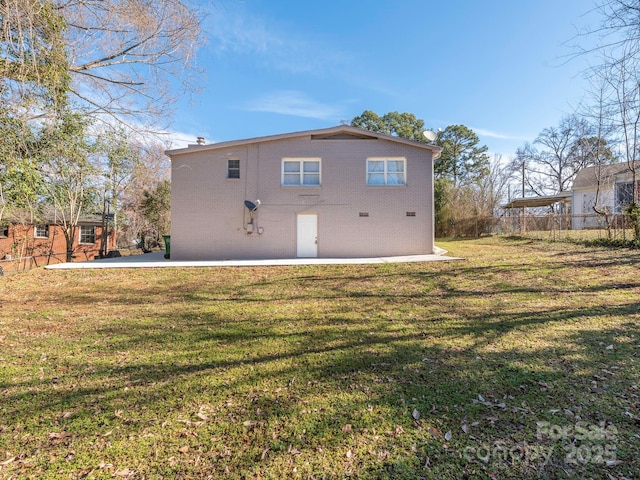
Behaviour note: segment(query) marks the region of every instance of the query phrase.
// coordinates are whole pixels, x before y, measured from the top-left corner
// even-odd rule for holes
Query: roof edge
[[[434,161],[438,158],[442,149],[441,147],[431,144],[394,136],[387,135],[352,126],[342,125],[326,128],[301,131],[257,137],[220,142],[203,145],[191,145],[183,148],[166,150],[165,154],[170,157],[187,153],[199,152],[244,145],[305,137],[328,135],[343,133],[350,133],[374,139],[389,141],[405,144],[432,151]]]
[[[549,206],[555,203],[562,202],[568,199],[571,199],[573,195],[572,191],[563,191],[553,195],[532,197],[526,197],[514,198],[508,203],[500,207],[506,209],[516,208],[539,207]]]

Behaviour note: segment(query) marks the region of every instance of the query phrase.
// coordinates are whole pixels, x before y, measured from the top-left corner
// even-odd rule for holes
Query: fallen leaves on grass
[[[130,478],[134,476],[135,474],[135,470],[132,470],[128,468],[125,468],[121,470],[117,470],[113,475],[117,477],[126,478]]]
[[[208,415],[204,414],[204,413],[200,411],[196,413],[196,417],[204,421],[207,421],[209,419]]]
[[[49,433],[49,438],[50,442],[52,445],[56,445],[67,444],[69,441],[69,437],[71,437],[71,433],[67,432],[59,432],[61,433],[51,432],[53,433]]]
[[[608,469],[610,480],[638,467],[634,456],[640,434],[623,435],[639,423],[637,357],[637,270],[640,254],[619,256],[609,251],[587,252],[571,248],[566,255],[548,255],[549,248],[506,244],[489,239],[451,245],[469,252],[468,263],[342,267],[272,268],[265,282],[259,269],[249,270],[146,272],[109,273],[110,301],[103,306],[94,301],[103,297],[103,282],[81,273],[32,275],[23,286],[13,282],[13,298],[3,288],[0,313],[0,341],[9,345],[0,355],[8,370],[2,382],[3,398],[8,398],[0,428],[0,475],[67,478],[98,477],[125,480],[163,476],[174,478],[291,478],[294,467],[304,479],[322,471],[328,478],[365,477],[476,477],[514,479],[538,473],[553,477],[563,476],[562,465],[547,465],[544,472],[525,471],[523,464],[503,465],[464,461],[461,449],[496,444],[495,439],[504,439],[506,448],[536,439],[536,420],[553,420],[560,426],[605,420],[617,423],[620,464],[584,465],[586,479]],[[613,277],[630,286],[612,294],[610,284]],[[605,258],[607,278],[596,272]],[[48,330],[33,343],[33,336],[42,326]],[[42,279],[62,285],[41,287]],[[575,288],[562,287],[568,277]]]

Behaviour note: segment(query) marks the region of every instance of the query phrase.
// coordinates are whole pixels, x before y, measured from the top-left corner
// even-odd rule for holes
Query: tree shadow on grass
[[[18,476],[30,470],[21,461],[30,459],[52,478],[83,471],[87,457],[96,471],[110,477],[109,468],[95,469],[96,460],[137,471],[139,476],[175,478],[271,478],[293,476],[304,478],[455,478],[498,475],[502,478],[564,478],[570,474],[596,478],[610,472],[630,477],[640,468],[633,453],[639,449],[633,417],[625,415],[637,401],[637,339],[638,302],[631,300],[613,305],[604,302],[588,305],[569,302],[572,292],[559,284],[533,284],[508,277],[514,273],[535,279],[537,264],[506,263],[497,267],[473,265],[283,269],[243,271],[223,282],[194,271],[194,279],[162,277],[166,284],[152,284],[147,288],[119,286],[104,305],[100,291],[89,288],[66,292],[41,292],[40,302],[93,306],[110,320],[96,324],[96,331],[69,336],[64,348],[45,339],[17,356],[10,352],[2,357],[15,363],[0,383],[0,451],[13,451],[20,461],[9,463],[5,470]],[[537,421],[563,426],[611,422],[619,431],[616,443],[622,464],[617,471],[596,462],[569,466],[564,460],[564,443],[537,436]],[[470,450],[498,444],[505,448],[528,444],[555,447],[553,462],[508,462],[509,457],[481,459]],[[639,287],[634,280],[602,280],[576,286],[582,294],[603,298],[621,284],[629,291]],[[576,260],[556,258],[541,265],[550,272],[582,267]],[[540,302],[550,290],[566,296],[567,304],[562,308]],[[472,303],[514,294],[531,304]]]
[[[353,299],[358,297],[374,299],[383,304],[400,300],[422,300],[433,295],[433,299],[454,297],[465,298],[524,293],[531,294],[578,290],[585,293],[595,293],[613,289],[640,289],[640,282],[631,279],[624,281],[602,279],[587,285],[575,285],[565,278],[564,273],[574,270],[627,264],[628,260],[620,259],[603,260],[599,263],[564,259],[544,266],[546,270],[557,273],[545,273],[544,278],[540,278],[540,265],[507,263],[499,266],[449,266],[444,268],[404,267],[390,272],[388,266],[369,266],[352,275],[336,274],[333,270],[328,274],[322,268],[318,274],[309,275],[302,271],[287,277],[277,274],[272,278],[253,279],[249,276],[242,277],[242,281],[228,285],[213,285],[210,289],[197,283],[186,285],[167,279],[166,284],[158,283],[146,290],[123,286],[106,294],[100,290],[61,293],[52,291],[43,291],[39,300],[53,304],[88,305],[101,305],[110,307],[144,305],[152,306],[174,305],[178,302],[196,302],[204,306],[209,302],[261,303],[267,301],[296,301]],[[389,287],[401,284],[401,289]],[[461,283],[459,279],[465,279],[466,283]],[[413,285],[415,289],[406,288]]]
[[[597,314],[587,308],[545,312],[544,317],[527,314],[497,314],[489,325],[473,317],[433,330],[426,319],[416,325],[399,324],[363,310],[357,320],[324,310],[321,317],[287,316],[255,319],[200,315],[187,311],[144,325],[129,321],[103,327],[96,334],[105,341],[75,361],[67,358],[68,371],[45,371],[43,378],[0,384],[6,402],[2,410],[4,446],[15,449],[15,442],[6,439],[29,431],[28,422],[49,422],[54,433],[71,432],[68,443],[51,444],[51,438],[37,439],[23,450],[35,456],[35,449],[58,453],[80,448],[93,449],[106,444],[104,438],[123,447],[133,439],[152,435],[165,460],[178,450],[184,431],[198,433],[191,444],[209,464],[200,470],[187,462],[169,466],[158,460],[136,467],[150,476],[163,469],[174,474],[194,475],[206,471],[224,475],[226,466],[241,469],[238,478],[297,466],[298,472],[313,476],[330,469],[335,476],[350,471],[394,478],[464,474],[470,467],[483,471],[482,464],[462,457],[465,448],[499,439],[514,442],[535,441],[536,420],[559,421],[549,410],[581,407],[580,417],[594,423],[610,414],[629,385],[623,383],[599,394],[590,390],[592,376],[615,359],[605,347],[597,348],[594,337],[608,345],[621,329],[575,332],[535,349],[487,349],[511,333],[554,323],[577,323],[581,317],[636,315],[636,305],[629,304]],[[504,478],[539,478],[537,469],[505,467]],[[631,423],[616,411],[615,422],[623,442],[632,442]],[[545,466],[545,478],[560,478],[564,463]],[[474,440],[461,433],[461,424],[473,429]],[[603,471],[600,465],[588,465],[590,473]],[[443,438],[446,431],[456,431],[454,439]],[[623,352],[616,353],[615,361],[624,360]],[[122,460],[122,454],[114,451],[113,458]],[[106,431],[118,432],[105,438]]]

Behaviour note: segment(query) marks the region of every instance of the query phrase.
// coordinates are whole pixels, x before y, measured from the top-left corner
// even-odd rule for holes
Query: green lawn
[[[36,271],[0,278],[0,479],[144,478],[149,479],[289,478],[310,479],[356,478],[427,479],[639,478],[640,474],[640,333],[640,251],[587,248],[575,245],[492,238],[438,243],[465,261],[412,264],[238,268]]]

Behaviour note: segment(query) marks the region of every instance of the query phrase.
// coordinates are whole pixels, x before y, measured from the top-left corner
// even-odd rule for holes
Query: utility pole
[[[522,164],[522,197],[524,200],[525,196],[525,161],[523,161]],[[526,207],[522,206],[522,211],[521,233],[526,233],[525,216],[525,211]]]

